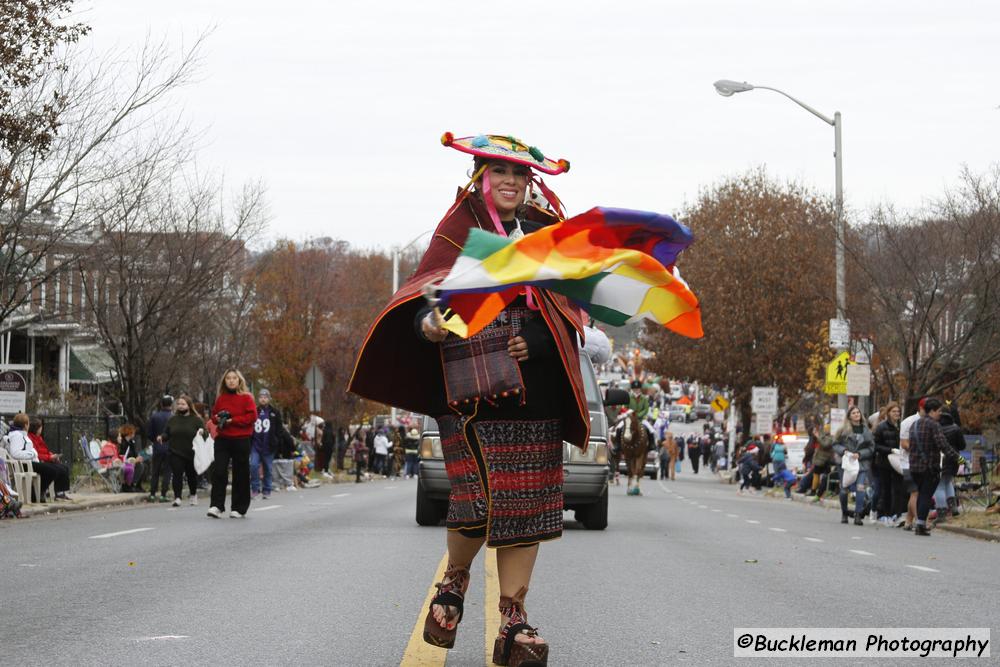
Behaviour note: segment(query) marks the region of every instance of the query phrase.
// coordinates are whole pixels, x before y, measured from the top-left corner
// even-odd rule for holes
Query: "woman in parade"
[[[590,426],[578,356],[578,336],[583,327],[579,312],[563,297],[541,289],[525,288],[492,323],[466,340],[444,330],[440,313],[423,304],[422,287],[447,275],[472,228],[516,239],[560,219],[548,206],[530,204],[536,185],[552,208],[559,210],[558,200],[532,172],[556,174],[566,171],[569,163],[547,159],[541,152],[510,137],[491,135],[456,139],[448,133],[442,143],[474,156],[472,177],[438,227],[415,275],[399,290],[371,327],[360,354],[349,389],[362,396],[436,417],[452,491],[447,518],[448,565],[425,621],[424,640],[447,649],[453,646],[469,581],[469,567],[483,545],[496,549],[501,621],[492,659],[499,665],[546,664],[549,646],[526,620],[525,601],[540,543],[562,536],[562,441],[586,448]],[[385,383],[388,372],[421,379],[419,383]]]
[[[250,454],[251,438],[256,417],[256,404],[244,378],[238,370],[230,368],[224,374],[219,384],[216,401],[211,411],[211,421],[219,428],[214,443],[214,457],[211,493],[211,506],[206,514],[212,518],[220,518],[224,512],[230,461],[232,462],[232,473],[231,518],[244,518],[250,504]]]
[[[862,517],[866,502],[871,465],[875,450],[874,438],[858,406],[852,406],[848,411],[848,417],[843,426],[839,431],[833,447],[835,452],[841,456],[841,480],[844,480],[844,463],[849,459],[855,459],[860,468],[855,481],[848,485],[841,484],[839,496],[842,513],[841,523],[848,524],[848,492],[855,492],[855,501],[854,524],[858,526],[864,525]]]
[[[182,393],[174,403],[174,413],[165,425],[162,437],[169,447],[169,461],[172,474],[173,506],[178,508],[182,503],[183,478],[187,477],[189,493],[189,503],[193,506],[197,505],[198,476],[194,466],[194,449],[193,442],[198,432],[204,428],[204,423],[189,396]]]

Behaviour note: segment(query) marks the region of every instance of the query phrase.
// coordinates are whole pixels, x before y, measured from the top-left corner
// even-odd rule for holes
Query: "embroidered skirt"
[[[442,446],[451,489],[447,519],[447,527],[470,537],[485,537],[488,547],[528,545],[560,537],[562,533],[563,513],[562,423],[560,419],[512,420],[450,415],[438,418]]]

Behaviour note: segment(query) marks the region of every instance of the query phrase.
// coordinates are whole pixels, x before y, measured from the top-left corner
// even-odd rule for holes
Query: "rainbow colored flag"
[[[436,286],[441,305],[446,305],[452,312],[444,327],[465,338],[486,326],[529,285],[564,294],[599,321],[618,326],[644,319],[652,320],[681,335],[699,339],[703,334],[698,300],[674,267],[677,256],[694,241],[689,229],[669,216],[640,211],[599,207],[553,225],[547,226],[514,240],[474,228],[448,276]]]

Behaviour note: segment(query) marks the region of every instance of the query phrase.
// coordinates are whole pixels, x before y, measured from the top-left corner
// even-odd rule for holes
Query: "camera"
[[[230,412],[226,410],[222,410],[217,413],[217,418],[219,421],[228,420],[231,418]]]

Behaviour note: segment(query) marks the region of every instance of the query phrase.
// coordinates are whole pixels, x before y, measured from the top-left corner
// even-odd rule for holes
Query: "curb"
[[[947,523],[936,525],[935,530],[941,530],[958,534],[977,539],[993,542],[1000,542],[1000,534],[993,533],[979,529],[948,525]]]
[[[147,496],[146,494],[133,494],[129,493],[120,498],[98,499],[71,501],[67,503],[54,501],[43,504],[36,503],[29,506],[22,507],[21,513],[23,518],[30,518],[38,516],[55,515],[70,512],[75,512],[92,509],[120,506],[129,506],[144,503]]]
[[[962,535],[973,538],[991,542],[1000,542],[1000,534],[984,530],[951,525],[947,523],[942,523],[934,526],[934,530],[942,530]],[[817,503],[812,502],[810,497],[806,497],[793,492],[792,497],[792,501],[804,504],[808,506],[819,506],[825,509],[840,509],[839,500],[824,499]],[[763,492],[759,497],[774,499],[783,499],[783,496],[772,496]]]
[[[67,502],[59,501],[51,501],[43,504],[37,503],[22,507],[21,512],[22,519],[44,516],[52,516],[72,512],[77,512],[92,509],[99,509],[111,507],[120,507],[146,504],[147,493],[120,493],[110,497],[95,499],[87,499],[84,495],[80,499]],[[348,483],[339,481],[335,479],[329,479],[315,480],[321,482],[321,486]]]

